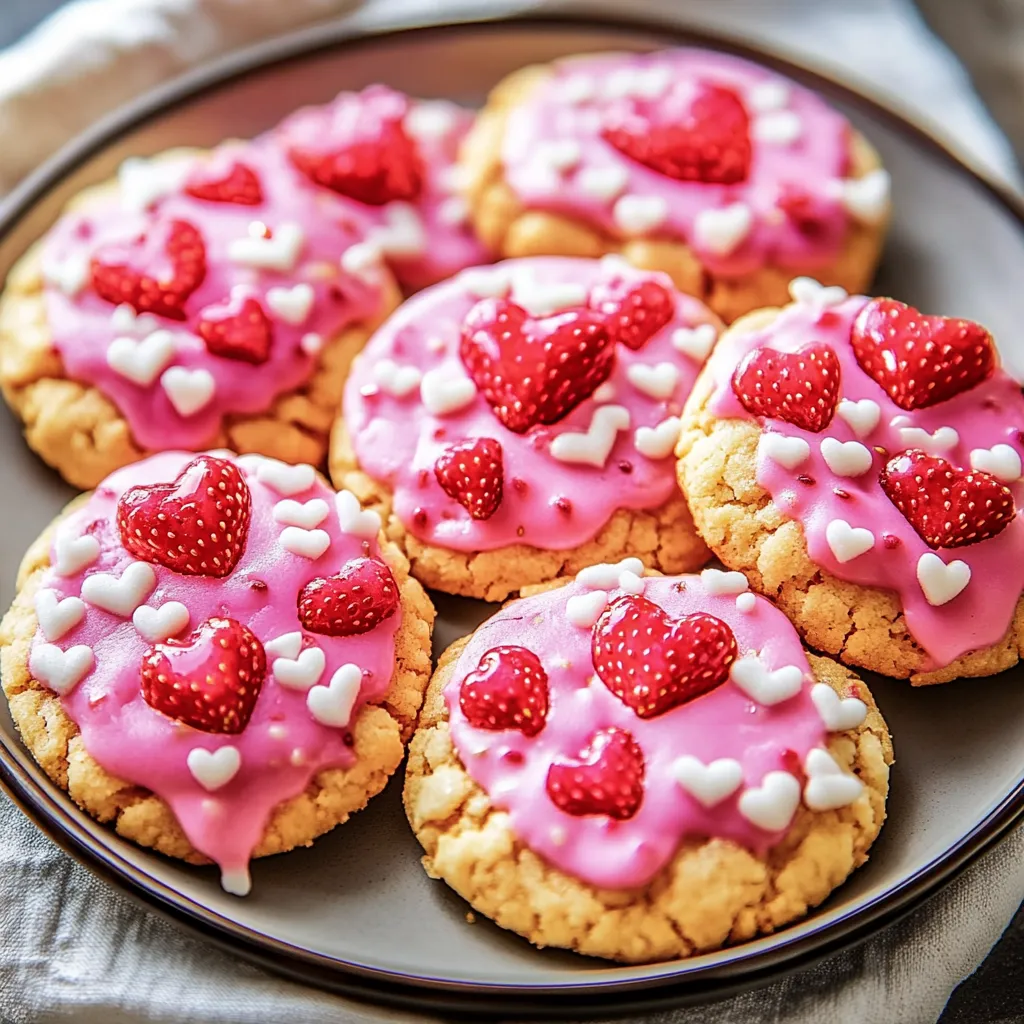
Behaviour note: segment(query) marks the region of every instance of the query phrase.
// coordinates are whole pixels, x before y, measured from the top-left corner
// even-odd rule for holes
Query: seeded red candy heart
[[[213,617],[204,622],[187,639],[171,640],[151,646],[143,657],[140,674],[143,699],[154,709],[193,728],[207,733],[236,734],[243,732],[252,715],[266,674],[266,654],[258,638],[244,625],[231,618]]]
[[[247,165],[241,162],[234,162],[225,174],[218,178],[209,178],[205,168],[198,168],[186,183],[184,190],[187,194],[199,199],[212,202],[246,205],[260,205],[264,198],[260,181],[255,172]]]
[[[975,322],[938,316],[924,316],[917,309],[891,299],[874,299],[862,309],[853,326],[851,341],[858,363],[890,396],[899,407],[908,411],[928,407],[950,399],[980,384],[994,372],[996,365],[995,347],[990,332]]]
[[[186,320],[184,305],[189,296],[202,284],[206,273],[206,251],[202,236],[195,226],[185,220],[175,220],[151,230],[128,246],[118,245],[101,248],[91,261],[92,286],[99,297],[116,305],[128,303],[139,313],[149,312],[177,320]]]
[[[645,768],[643,753],[629,731],[611,726],[594,733],[576,761],[557,761],[550,766],[546,781],[547,793],[554,804],[566,813],[574,816],[605,815],[617,820],[626,820],[634,816],[641,806],[644,794],[643,783]]]
[[[987,472],[964,472],[942,459],[918,450],[909,450],[892,457],[880,473],[880,483],[887,496],[931,548],[956,548],[976,543],[998,535],[1013,521],[1015,514],[1014,499],[1011,490]]]
[[[631,281],[621,280],[598,284],[591,292],[589,306],[607,319],[607,327],[613,341],[622,343],[632,350],[639,350],[659,331],[671,321],[675,314],[675,301],[670,290],[655,280]]]
[[[669,177],[679,180],[723,184],[734,184],[746,180],[750,171],[752,153],[749,116],[738,94],[724,86],[704,84],[694,95],[680,89],[656,100],[634,100],[614,107],[606,114],[602,134],[606,141],[628,157]]]
[[[233,297],[223,303],[203,309],[196,330],[211,353],[218,356],[258,365],[264,363],[269,357],[273,336],[273,327],[262,306],[256,298],[249,296],[240,299]]]
[[[715,689],[729,678],[729,670],[737,655],[735,635],[726,623],[706,613],[694,613],[679,619],[670,618],[658,605],[641,596],[625,596],[615,600],[602,614],[592,631],[592,657],[597,674],[608,689],[642,719],[654,718]]]
[[[589,396],[610,374],[614,365],[614,345],[601,315],[588,309],[571,310],[544,318],[531,318],[523,308],[505,299],[486,299],[476,303],[463,322],[460,354],[468,372],[500,421],[513,432],[522,433],[539,424],[550,425],[561,419]]]
[[[162,565],[181,574],[222,578],[232,573],[244,550],[251,520],[251,493],[240,472],[233,463],[210,455],[200,455],[189,463],[172,483],[133,486],[120,497],[117,509],[118,528],[124,547],[138,559]]]
[[[490,438],[478,438],[446,447],[435,463],[434,472],[439,484],[447,494],[466,508],[474,520],[488,520],[502,503],[504,479],[503,449],[499,442]]]
[[[527,649],[516,646],[501,646],[484,653],[477,668],[466,676],[460,687],[460,707],[468,722],[476,728],[491,730],[515,729],[530,737],[537,735],[544,727],[549,705],[548,677],[537,656]]]
[[[388,566],[381,560],[361,557],[350,560],[335,576],[315,578],[304,586],[298,595],[298,616],[305,629],[318,634],[333,636],[347,636],[367,633],[393,614],[399,604],[398,587]]]
[[[812,432],[823,431],[832,421],[839,397],[841,370],[838,358],[829,346],[813,343],[790,354],[762,346],[750,352],[735,371],[732,380],[733,391],[745,409],[753,415],[783,421]]]

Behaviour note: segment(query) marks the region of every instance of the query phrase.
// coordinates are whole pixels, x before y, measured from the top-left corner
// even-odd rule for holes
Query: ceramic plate
[[[539,950],[483,920],[467,924],[467,905],[420,868],[420,850],[401,813],[399,778],[364,812],[311,848],[254,863],[254,894],[239,900],[220,891],[215,870],[191,869],[136,848],[84,817],[37,769],[18,740],[5,709],[0,719],[0,776],[24,809],[75,856],[133,894],[236,951],[319,985],[393,1003],[509,1016],[610,1014],[705,998],[756,983],[862,938],[927,896],[1009,828],[1024,806],[1024,670],[915,692],[899,681],[869,680],[895,738],[897,758],[886,826],[868,864],[807,919],[771,937],[684,962],[622,968],[564,952]],[[264,130],[295,107],[379,80],[418,95],[477,103],[500,77],[524,64],[581,51],[648,48],[695,40],[652,27],[588,21],[521,21],[425,29],[354,39],[328,27],[281,40],[202,72],[138,102],[78,141],[10,198],[0,229],[0,273],[52,222],[63,200],[79,188],[108,176],[123,157],[181,144],[207,144]],[[834,84],[761,54],[761,58],[827,94],[878,146],[894,179],[895,219],[877,289],[932,311],[975,318],[992,328],[1013,370],[1024,372],[1024,294],[1019,277],[1024,255],[1021,211],[906,122]],[[20,554],[71,494],[24,446],[13,418],[0,412],[0,522],[0,605],[10,602]],[[437,644],[444,646],[490,612],[486,604],[441,598]]]

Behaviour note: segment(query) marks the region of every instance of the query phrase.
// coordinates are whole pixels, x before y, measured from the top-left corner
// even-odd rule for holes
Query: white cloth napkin
[[[414,1020],[394,1011],[368,1008],[296,985],[235,959],[139,908],[70,860],[0,795],[0,1021],[4,1024],[42,1024],[73,1019],[82,1024],[133,1024],[144,1021],[202,1024],[267,1024],[278,1021],[326,1024]],[[118,104],[195,64],[246,43],[346,11],[353,0],[77,0],[16,47],[0,55],[0,137],[19,143],[0,148],[0,191],[6,190],[58,146]],[[1017,831],[916,913],[857,948],[763,989],[705,1007],[658,1014],[648,1024],[724,1024],[728,1022],[846,1022],[896,1024],[936,1021],[953,988],[981,962],[1014,914],[1024,892],[1024,831]],[[636,0],[589,4],[588,10],[646,11],[761,41],[837,71],[879,94],[894,93],[909,111],[994,173],[1013,183],[1018,180],[1009,146],[988,117],[957,60],[930,35],[908,0]],[[479,14],[480,5],[457,0],[371,0],[351,16],[357,25],[452,19]],[[483,9],[491,16],[539,5],[529,0],[496,0]]]

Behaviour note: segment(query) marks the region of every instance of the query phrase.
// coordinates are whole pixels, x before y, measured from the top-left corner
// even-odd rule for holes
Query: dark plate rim
[[[83,815],[58,802],[55,787],[21,749],[0,735],[0,785],[23,811],[71,856],[139,901],[223,947],[292,978],[358,998],[405,1008],[526,1016],[603,1016],[664,1008],[721,997],[768,982],[857,943],[910,912],[972,863],[1024,816],[1024,778],[972,830],[905,881],[816,930],[788,938],[785,930],[772,937],[770,947],[725,963],[707,966],[691,961],[648,967],[656,974],[622,979],[623,967],[589,971],[581,981],[554,985],[498,984],[417,977],[336,960],[260,934],[217,913],[144,873],[93,836]],[[524,27],[642,33],[675,45],[691,44],[731,52],[763,64],[870,113],[991,194],[1024,231],[1024,199],[960,158],[929,132],[889,106],[813,68],[753,45],[750,41],[645,17],[577,14],[525,14],[502,19],[461,20],[425,26],[358,30],[341,20],[311,27],[256,45],[188,73],[148,93],[95,124],[36,170],[0,203],[0,240],[8,234],[48,192],[91,157],[154,115],[242,78],[323,52],[350,49],[393,38],[496,31],[511,22]]]

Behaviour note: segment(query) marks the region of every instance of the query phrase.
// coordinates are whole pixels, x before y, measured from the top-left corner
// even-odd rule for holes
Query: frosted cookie
[[[452,593],[498,601],[521,587],[572,574],[591,562],[636,555],[649,567],[675,572],[696,568],[708,559],[674,480],[672,453],[684,400],[718,332],[719,322],[699,301],[678,293],[664,275],[634,270],[616,256],[602,261],[550,257],[515,261],[467,271],[408,300],[372,338],[346,383],[343,410],[332,436],[330,463],[333,482],[382,515],[387,533],[409,555],[413,574],[428,586]]]
[[[266,454],[286,461],[320,463],[350,361],[374,327],[400,300],[391,274],[376,261],[366,262],[359,227],[333,216],[330,202],[305,186],[306,179],[270,141],[227,143],[209,154],[177,150],[149,160],[130,159],[121,166],[118,181],[87,190],[12,271],[0,304],[0,387],[25,426],[27,443],[75,485],[89,488],[113,470],[155,451],[223,446]]]
[[[535,943],[633,963],[688,957],[775,930],[807,913],[864,861],[884,819],[892,748],[885,725],[865,685],[835,661],[807,654],[783,613],[749,591],[741,574],[707,569],[700,576],[639,578],[633,561],[587,568],[570,584],[541,589],[509,605],[443,654],[429,688],[408,761],[404,801],[430,876],[444,880],[483,914]]]
[[[457,154],[474,117],[471,112],[445,100],[416,100],[382,85],[371,85],[358,93],[342,92],[328,105],[304,108],[284,120],[273,134],[293,163],[316,188],[337,197],[339,215],[359,225],[368,245],[381,255],[404,288],[412,291],[443,279],[464,268],[486,262],[489,254],[470,227],[467,201],[458,191]]]
[[[17,598],[0,626],[0,663],[4,691],[21,736],[46,773],[88,813],[139,844],[192,863],[216,862],[225,889],[240,896],[249,890],[249,859],[306,845],[350,816],[381,790],[400,762],[429,678],[432,607],[395,546],[378,542],[379,520],[371,513],[339,514],[333,493],[309,465],[291,466],[259,456],[175,453],[157,455],[111,475],[90,495],[78,500],[31,547],[20,569]]]
[[[679,475],[700,533],[723,563],[746,574],[754,588],[774,598],[811,645],[855,665],[920,684],[999,672],[1018,662],[1024,638],[1024,524],[1021,520],[1024,402],[1019,385],[1001,368],[993,339],[978,323],[926,315],[895,300],[852,297],[805,279],[794,283],[794,304],[751,314],[726,332],[687,404],[680,444]]]
[[[805,272],[852,290],[864,290],[873,275],[888,218],[890,181],[871,145],[817,95],[760,66],[728,55],[689,48],[642,54],[599,54],[521,69],[497,86],[463,147],[462,166],[474,222],[481,239],[500,256],[551,254],[593,256],[618,251],[638,266],[668,272],[683,291],[702,298],[727,322],[752,308],[784,301],[788,280]]]

